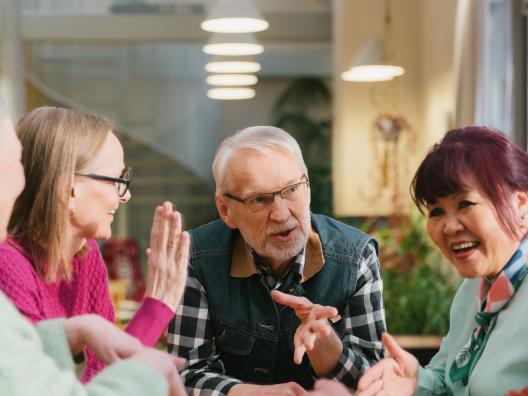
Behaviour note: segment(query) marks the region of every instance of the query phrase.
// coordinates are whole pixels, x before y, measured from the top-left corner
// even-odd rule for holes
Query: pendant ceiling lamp
[[[270,25],[262,16],[254,5],[252,0],[217,0],[207,17],[201,24],[201,28],[206,31],[221,33],[252,33],[266,30]]]
[[[210,73],[255,73],[261,70],[261,65],[255,61],[252,57],[215,57],[210,62],[205,65],[205,70]]]
[[[254,35],[249,33],[243,34],[231,34],[215,33],[211,38],[207,44],[203,47],[203,51],[207,54],[225,56],[236,56],[255,55],[263,52],[263,46],[258,43]]]
[[[206,81],[208,85],[221,86],[246,86],[255,85],[258,81],[257,77],[253,75],[249,74],[215,74],[207,77]]]
[[[391,80],[396,77],[405,74],[405,68],[392,64],[386,61],[381,41],[378,37],[373,37],[361,47],[354,57],[350,68],[341,74],[342,79],[348,81],[366,82],[385,81]]]
[[[392,19],[390,11],[390,0],[385,0],[385,10],[383,30],[383,40],[377,37],[373,37],[362,46],[360,48],[353,58],[349,69],[341,74],[341,78],[346,81],[366,82],[385,81],[391,80],[405,73],[405,69],[401,66],[395,64],[389,60],[391,31],[390,33]]]
[[[251,88],[243,87],[233,87],[231,88],[224,87],[220,88],[213,88],[207,91],[207,96],[212,99],[223,100],[233,100],[250,99],[255,96],[255,90]]]

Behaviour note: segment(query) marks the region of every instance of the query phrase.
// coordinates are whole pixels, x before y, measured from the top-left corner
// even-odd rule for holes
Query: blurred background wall
[[[188,228],[216,219],[211,163],[216,147],[223,138],[249,125],[270,124],[281,126],[292,133],[301,143],[310,172],[313,210],[334,216],[376,234],[382,241],[382,257],[388,268],[401,267],[409,274],[409,265],[429,260],[435,262],[423,228],[423,219],[411,212],[408,191],[411,176],[429,147],[450,128],[470,124],[484,124],[501,130],[525,148],[527,139],[527,0],[256,0],[252,2],[269,23],[269,28],[255,36],[265,51],[253,58],[261,65],[253,99],[223,101],[208,98],[205,65],[213,58],[202,50],[212,35],[199,27],[218,0],[1,0],[0,5],[0,90],[15,118],[41,105],[67,106],[102,115],[115,121],[128,164],[134,167],[131,201],[120,209],[114,223],[114,237],[134,240],[142,253],[147,246],[153,210],[163,200],[171,200],[184,214]],[[341,74],[355,64],[376,36],[381,44],[384,62],[404,67],[405,74],[385,82],[346,82]],[[453,290],[427,289],[439,291],[428,299],[443,300]],[[410,274],[411,283],[435,272]]]

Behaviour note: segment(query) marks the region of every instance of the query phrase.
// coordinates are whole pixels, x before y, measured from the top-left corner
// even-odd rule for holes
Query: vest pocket
[[[250,354],[254,345],[255,337],[250,335],[224,323],[217,323],[215,326],[216,333],[215,340],[221,360],[224,364],[227,374],[236,378],[243,379],[247,377],[250,358]]]

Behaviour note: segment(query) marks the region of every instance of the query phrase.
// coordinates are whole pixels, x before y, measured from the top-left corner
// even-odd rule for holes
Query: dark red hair
[[[413,200],[422,213],[427,204],[434,204],[440,198],[466,190],[464,180],[473,176],[496,209],[499,219],[508,231],[514,235],[517,229],[517,225],[509,199],[511,194],[516,191],[528,191],[528,154],[518,146],[514,144],[501,132],[487,127],[472,126],[449,131],[440,142],[434,145],[420,165],[413,179],[411,186],[411,193]]]

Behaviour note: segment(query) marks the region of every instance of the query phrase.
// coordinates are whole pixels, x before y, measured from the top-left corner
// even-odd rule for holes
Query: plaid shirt
[[[270,291],[273,290],[286,291],[291,284],[297,282],[301,279],[304,270],[305,256],[305,248],[303,248],[299,254],[295,257],[293,262],[283,276],[278,280],[275,279],[270,268],[264,260],[256,254],[256,253],[247,243],[246,246],[252,254],[253,260],[257,266],[259,268]]]
[[[243,381],[223,374],[223,367],[216,349],[211,319],[208,308],[207,293],[194,274],[192,266],[190,264],[185,294],[168,331],[168,348],[169,352],[188,359],[187,367],[181,372],[188,394],[226,395],[231,387]],[[382,294],[382,282],[379,269],[379,261],[373,244],[369,243],[362,253],[361,260],[357,274],[357,282],[356,289],[342,315],[347,333],[342,339],[343,351],[331,376],[351,388],[355,388],[359,375],[383,356],[383,347],[381,341],[381,331],[386,328]],[[268,267],[252,252],[253,259],[263,274],[270,289],[286,290],[293,281],[301,279],[304,266],[304,248],[295,259],[293,264],[283,277],[277,282],[272,278]]]

